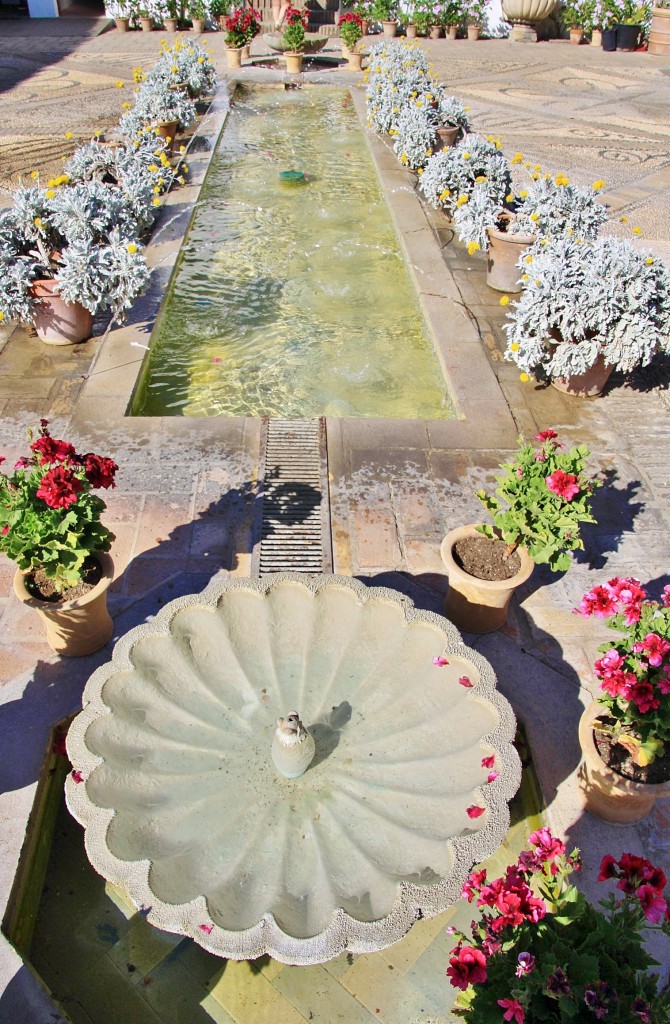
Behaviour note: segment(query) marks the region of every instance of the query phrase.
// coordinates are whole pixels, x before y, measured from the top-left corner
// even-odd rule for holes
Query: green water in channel
[[[453,414],[442,374],[349,91],[327,87],[295,89],[240,88],[206,179],[166,305],[154,335],[133,409],[133,415],[316,417],[320,415],[395,418],[450,418]],[[302,184],[285,183],[279,176],[285,170],[303,170],[308,180]]]

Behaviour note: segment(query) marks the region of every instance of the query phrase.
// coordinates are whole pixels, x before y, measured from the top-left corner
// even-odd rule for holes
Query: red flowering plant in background
[[[481,918],[471,924],[471,938],[452,929],[459,942],[452,950],[446,972],[452,985],[460,990],[453,1011],[471,1024],[560,1022],[564,1024],[588,1024],[600,1020],[614,1024],[667,1024],[670,1020],[670,993],[657,993],[658,977],[647,971],[658,964],[645,952],[643,929],[659,929],[670,935],[665,873],[640,856],[625,853],[618,861],[608,854],[602,861],[598,882],[617,881],[616,889],[595,909],[568,879],[581,865],[578,849],[567,855],[564,843],[543,827],[528,837],[530,846],[501,877],[489,882],[485,868],[471,872],[463,890],[463,897],[481,909]]]
[[[664,752],[665,745],[670,739],[670,586],[665,587],[661,603],[650,599],[638,580],[631,578],[614,578],[608,582],[595,587],[582,598],[578,611],[583,617],[607,618],[607,626],[623,634],[616,642],[603,644],[598,649],[602,656],[595,663],[595,672],[605,693],[599,698],[613,724],[598,723],[598,731],[606,734],[625,748],[635,764],[645,767]]]
[[[114,536],[99,520],[106,506],[103,500],[90,492],[94,489],[114,487],[117,464],[110,458],[92,453],[78,454],[71,443],[51,437],[46,420],[41,420],[38,436],[28,431],[31,455],[18,460],[11,475],[0,472],[0,549],[24,571],[41,569],[59,590],[78,583],[85,558],[95,552],[108,551]]]
[[[285,13],[283,22],[284,26],[282,37],[283,43],[288,52],[300,53],[304,50],[305,38],[305,34],[308,24],[308,12],[289,6]]]
[[[354,11],[349,11],[342,14],[339,19],[338,27],[339,34],[345,45],[350,50],[354,50],[357,44],[363,36],[362,23],[362,19],[360,15]]]
[[[226,46],[230,48],[240,48],[248,44],[261,31],[261,20],[259,14],[250,6],[236,8],[232,14],[225,18],[226,35],[224,41]]]
[[[525,547],[536,563],[546,563],[554,571],[565,571],[570,565],[570,551],[583,548],[580,532],[581,523],[596,523],[591,511],[591,500],[594,489],[601,484],[583,472],[590,451],[583,444],[565,452],[554,429],[547,429],[534,436],[540,447],[520,440],[514,459],[501,465],[502,472],[496,476],[497,488],[492,496],[481,490],[476,495],[491,515],[495,527],[483,525],[477,528],[489,538],[500,537],[507,543],[506,558],[519,547]]]

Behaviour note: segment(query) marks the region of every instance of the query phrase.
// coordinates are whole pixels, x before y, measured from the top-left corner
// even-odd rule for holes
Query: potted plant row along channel
[[[113,563],[108,553],[114,535],[99,521],[106,504],[90,491],[115,486],[114,478],[118,467],[112,459],[92,453],[78,454],[71,443],[51,437],[46,420],[42,420],[36,439],[29,433],[31,456],[19,460],[10,476],[0,472],[0,550],[19,566],[14,581],[14,592],[22,602],[39,613],[46,626],[48,643],[56,653],[71,656],[83,656],[101,648],[111,637],[113,625],[107,609],[106,593],[113,577]]]
[[[584,760],[580,770],[579,781],[587,809],[607,821],[623,824],[635,823],[646,816],[657,798],[670,795],[670,750],[666,749],[670,738],[670,586],[665,587],[661,603],[650,599],[638,580],[631,578],[616,578],[595,587],[584,596],[578,610],[582,616],[606,619],[608,626],[620,634],[616,641],[602,645],[599,650],[602,656],[595,662],[595,672],[604,694],[583,713],[579,731]]]
[[[583,470],[590,451],[582,445],[563,452],[556,432],[549,428],[535,436],[540,448],[521,441],[512,461],[503,464],[495,479],[498,485],[493,496],[481,490],[477,496],[492,517],[493,525],[482,524],[459,527],[446,534],[441,546],[441,556],[447,570],[449,587],[445,603],[445,615],[459,628],[478,634],[494,631],[506,624],[509,605],[514,590],[528,580],[536,563],[547,564],[552,571],[564,571],[570,567],[570,552],[584,547],[579,534],[581,523],[595,523],[591,510],[591,497],[597,482],[587,476]]]
[[[530,850],[524,850],[503,876],[489,881],[485,867],[471,872],[463,889],[463,897],[481,909],[481,916],[472,923],[470,936],[448,928],[458,943],[451,951],[446,974],[459,993],[452,1012],[469,1024],[540,1024],[580,1024],[596,1020],[632,1024],[670,1024],[670,992],[659,990],[659,976],[649,969],[660,966],[646,951],[647,932],[660,931],[670,936],[666,875],[642,856],[625,853],[617,860],[609,853],[602,859],[597,882],[617,884],[596,909],[570,881],[570,875],[583,869],[578,848],[567,854],[565,844],[544,827],[529,836]]]

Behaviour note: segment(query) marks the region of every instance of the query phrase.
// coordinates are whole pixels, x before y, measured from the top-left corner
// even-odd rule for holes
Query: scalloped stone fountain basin
[[[501,844],[509,824],[508,802],[520,784],[520,763],[511,743],[516,725],[509,704],[496,690],[491,665],[462,643],[459,632],[443,617],[419,611],[402,595],[342,577],[277,574],[258,580],[231,579],[167,605],[152,622],[134,629],[117,643],[111,662],[97,670],[86,685],[83,710],[71,726],[66,746],[74,768],[66,784],[67,805],[86,830],[86,849],[92,864],[107,880],[123,885],[142,913],[157,927],[191,936],[211,952],[240,960],[267,953],[286,963],[322,963],[346,948],[354,952],[378,950],[402,937],[420,915],[435,915],[459,898],[467,871]],[[296,708],[316,747],[313,761],[299,778],[286,778],[274,767],[271,751],[277,720]]]

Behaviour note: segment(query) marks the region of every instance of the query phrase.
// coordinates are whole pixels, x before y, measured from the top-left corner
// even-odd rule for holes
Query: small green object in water
[[[295,170],[279,171],[279,177],[280,181],[291,184],[297,184],[306,182],[307,180],[304,172]]]

